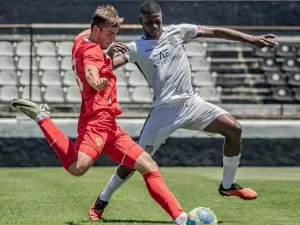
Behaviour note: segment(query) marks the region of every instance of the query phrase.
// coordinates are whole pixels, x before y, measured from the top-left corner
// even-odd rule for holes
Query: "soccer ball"
[[[202,207],[198,207],[189,212],[188,217],[186,224],[187,225],[217,225],[217,220],[216,216],[213,211],[212,211],[208,208]]]

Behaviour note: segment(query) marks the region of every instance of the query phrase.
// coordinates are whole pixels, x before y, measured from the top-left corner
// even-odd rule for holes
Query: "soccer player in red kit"
[[[175,197],[171,194],[160,173],[157,165],[148,154],[125,133],[117,124],[115,118],[122,113],[116,97],[116,78],[112,71],[112,60],[102,51],[113,43],[121,22],[117,11],[111,6],[107,5],[96,8],[91,24],[91,34],[83,32],[76,37],[72,51],[73,69],[76,75],[81,94],[82,100],[81,110],[78,122],[78,137],[75,144],[64,135],[49,117],[50,110],[47,105],[38,105],[30,101],[23,99],[16,99],[11,102],[11,106],[15,108],[37,122],[49,144],[53,148],[64,168],[72,175],[77,176],[83,176],[98,158],[102,152],[116,162],[120,164],[138,171],[143,177],[150,195],[168,214],[177,224],[186,224],[187,215],[182,209]],[[97,200],[92,207],[95,209],[90,217],[98,219],[101,212],[97,210]],[[115,51],[119,49],[115,47]]]

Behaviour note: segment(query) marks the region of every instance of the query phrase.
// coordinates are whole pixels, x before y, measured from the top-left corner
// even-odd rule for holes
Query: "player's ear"
[[[139,18],[139,22],[142,26],[142,17],[140,15],[139,17],[138,20]]]
[[[92,30],[94,32],[96,32],[97,28],[97,26],[95,25],[93,25]]]

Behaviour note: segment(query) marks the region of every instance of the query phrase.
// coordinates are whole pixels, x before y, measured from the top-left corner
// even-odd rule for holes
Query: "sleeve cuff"
[[[125,60],[126,63],[130,62],[129,61],[127,56],[123,54],[121,57]]]
[[[201,27],[202,26],[198,25],[197,26],[196,34],[194,38],[200,37],[201,35]]]

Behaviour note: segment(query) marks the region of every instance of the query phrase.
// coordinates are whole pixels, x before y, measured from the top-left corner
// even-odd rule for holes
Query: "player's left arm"
[[[185,41],[196,38],[200,37],[205,38],[217,38],[248,43],[258,47],[260,48],[267,47],[273,47],[278,44],[276,41],[276,36],[272,34],[257,36],[250,35],[242,32],[227,28],[220,27],[204,26],[197,25],[191,24],[179,24],[179,29]]]
[[[129,51],[128,47],[124,44],[120,42],[116,42],[111,45],[106,54],[111,58],[113,67],[114,70],[121,66],[122,66],[127,63],[126,62],[123,58],[122,55],[123,55],[128,51]]]
[[[272,34],[269,34],[257,36],[250,35],[239,31],[227,28],[219,27],[200,26],[199,35],[198,33],[197,37],[210,38],[218,38],[227,40],[238,41],[248,43],[260,48],[267,47],[273,47],[277,45],[276,36]]]
[[[135,63],[136,59],[136,45],[134,41],[126,45],[119,43],[119,49],[117,49],[116,48],[115,53],[113,56],[113,68],[114,70],[126,64],[127,63]]]

